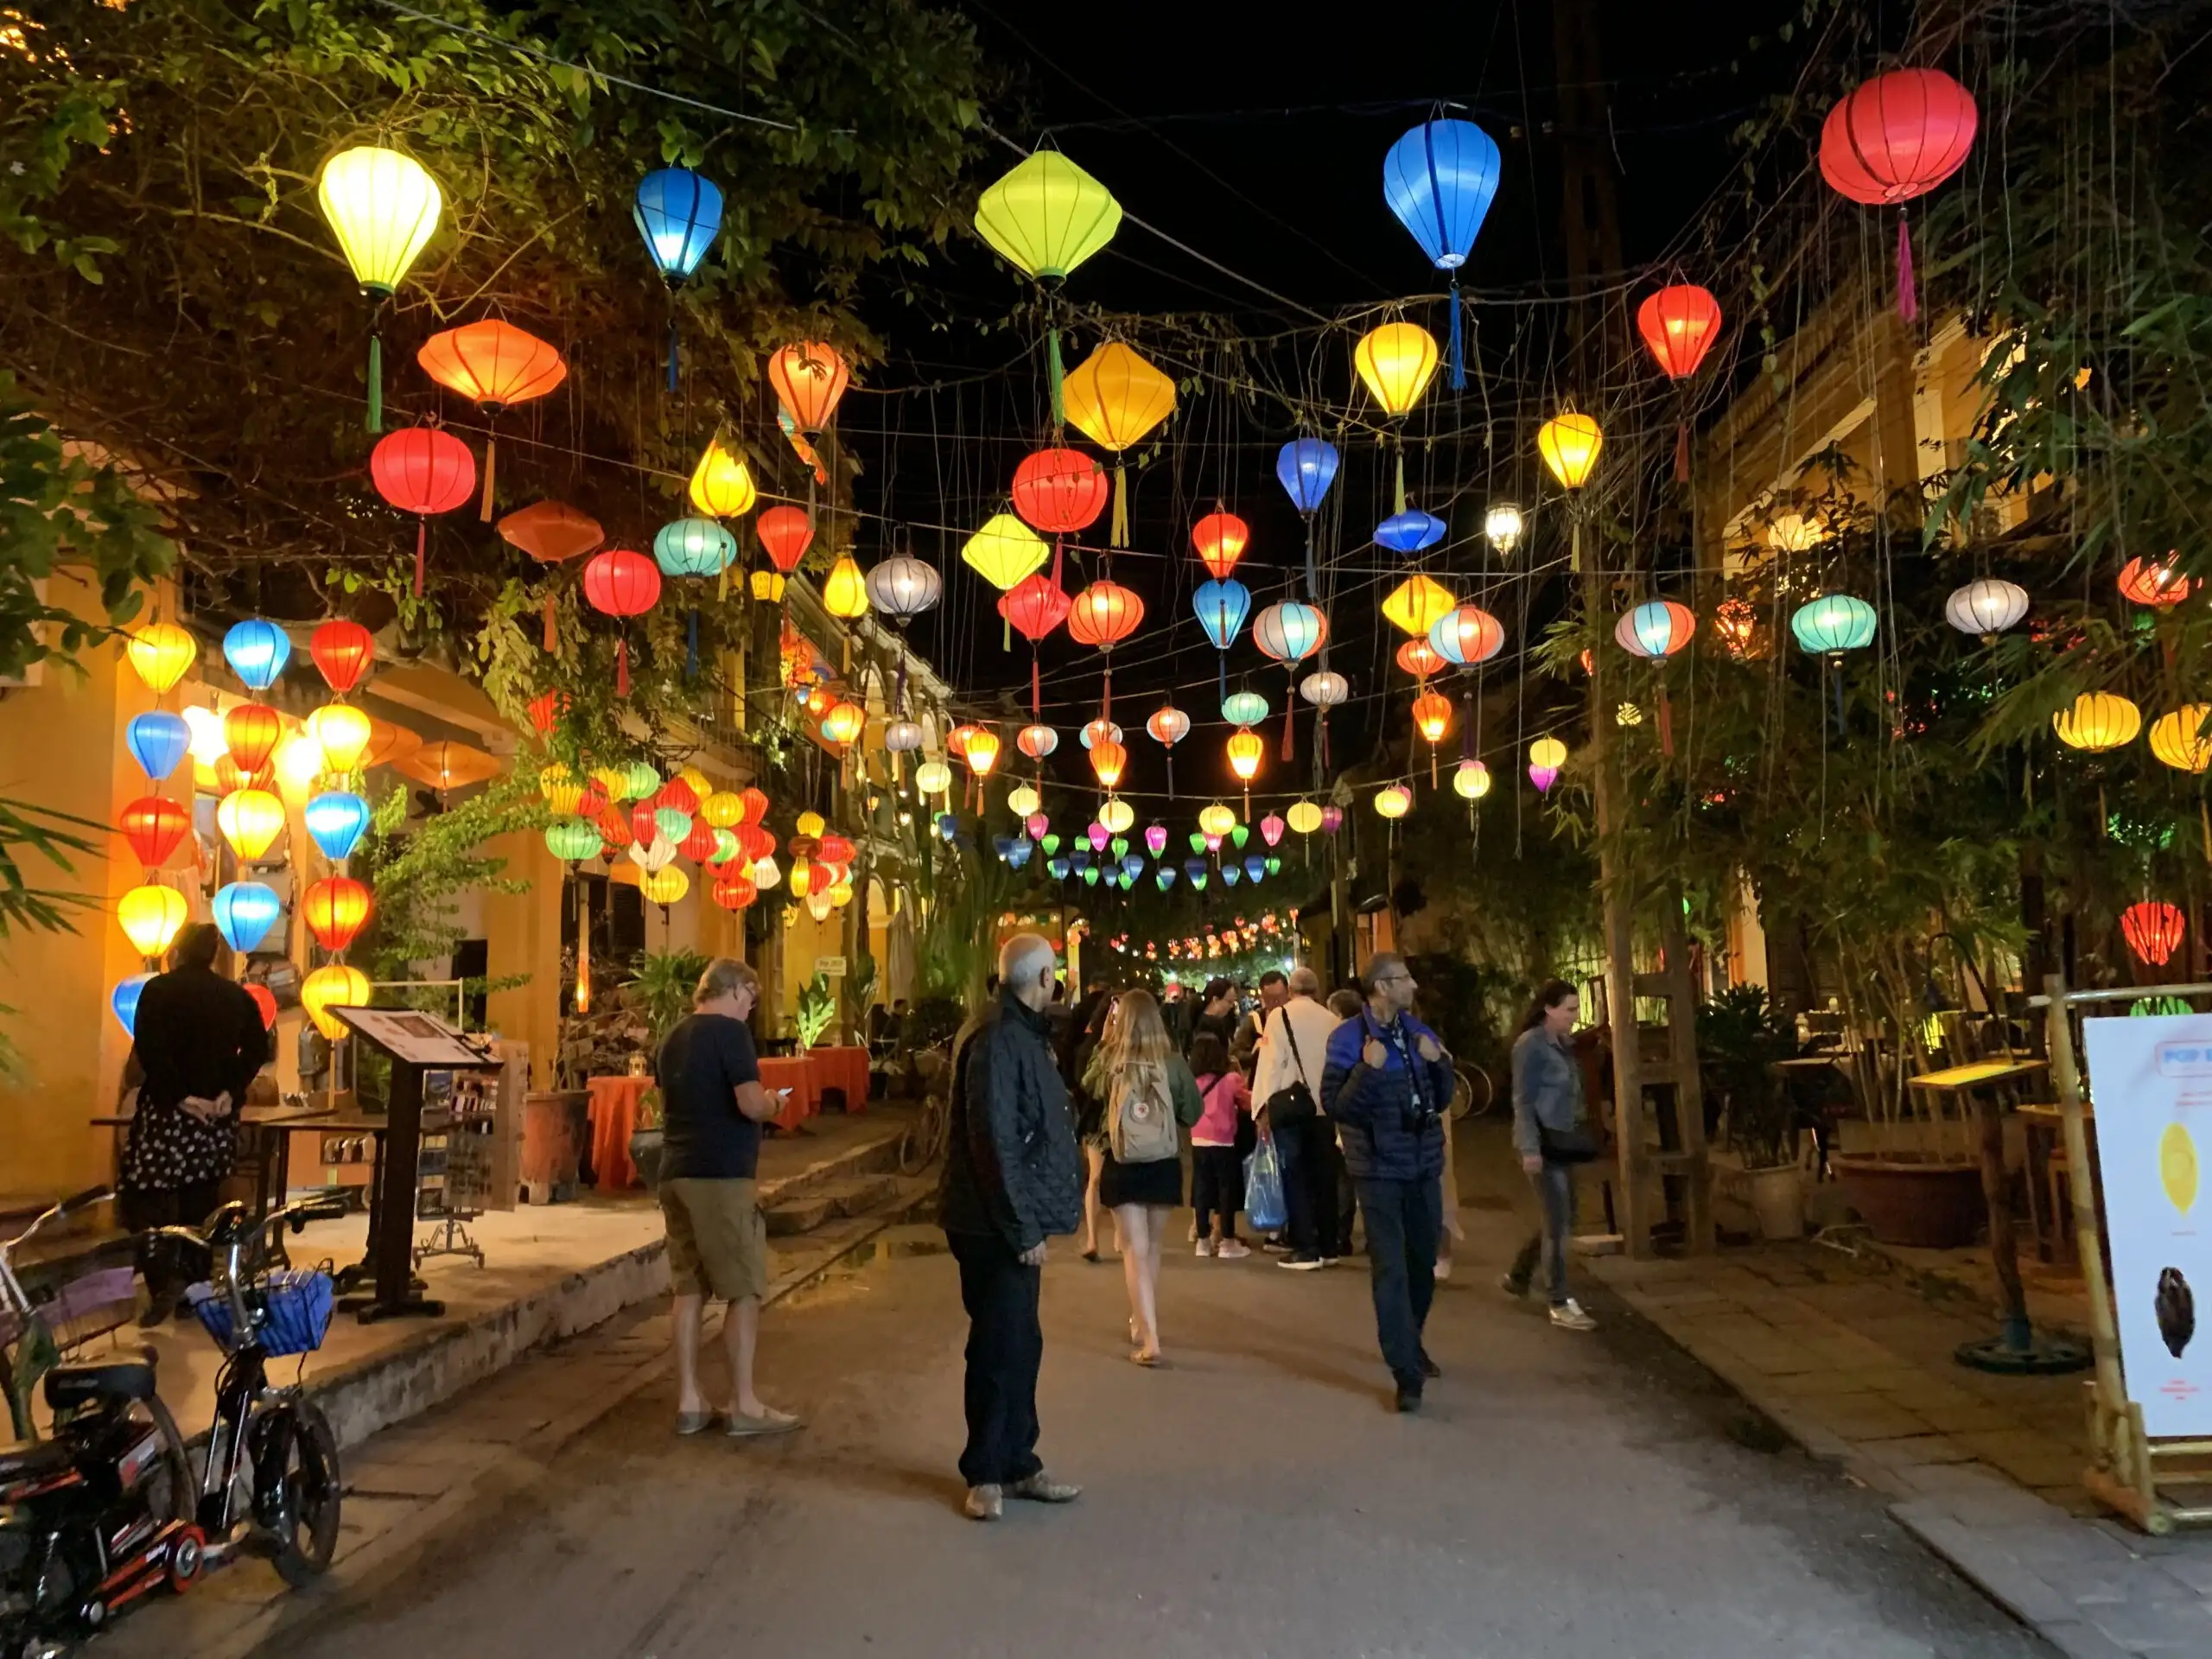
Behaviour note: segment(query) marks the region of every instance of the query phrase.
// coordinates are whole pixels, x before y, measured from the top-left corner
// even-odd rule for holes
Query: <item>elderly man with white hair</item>
[[[960,1272],[963,1302],[970,1321],[964,1393],[968,1439],[959,1465],[969,1488],[963,1512],[978,1522],[998,1520],[1005,1496],[1055,1503],[1072,1501],[1080,1489],[1050,1478],[1034,1451],[1039,1433],[1034,1396],[1044,1351],[1039,1302],[1048,1236],[1073,1234],[1081,1221],[1082,1167],[1066,1092],[1051,1048],[1052,1025],[1046,1014],[1057,982],[1054,952],[1046,938],[1029,932],[1011,937],[1001,949],[996,1001],[957,1041],[952,1062],[946,1161],[940,1201],[940,1217]]]
[[[1320,1000],[1320,982],[1313,968],[1300,965],[1287,976],[1288,1000],[1267,1014],[1261,1026],[1251,1091],[1256,1117],[1274,1138],[1284,1185],[1291,1253],[1281,1258],[1278,1265],[1298,1272],[1319,1268],[1339,1258],[1351,1218],[1338,1212],[1338,1154],[1334,1127],[1326,1116],[1319,1096],[1329,1040],[1339,1021]]]

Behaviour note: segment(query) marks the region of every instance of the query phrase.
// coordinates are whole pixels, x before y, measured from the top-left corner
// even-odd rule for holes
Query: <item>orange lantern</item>
[[[231,709],[224,717],[224,732],[229,755],[244,772],[257,772],[270,758],[283,735],[282,718],[274,708],[257,703],[242,703]]]
[[[1424,680],[1446,665],[1445,659],[1427,637],[1408,639],[1399,647],[1395,658],[1401,668],[1418,679]]]
[[[1145,605],[1135,593],[1104,577],[1084,588],[1072,601],[1067,625],[1069,634],[1078,644],[1096,646],[1108,654],[1103,696],[1104,707],[1110,711],[1111,678],[1110,653],[1113,646],[1134,632],[1142,621]]]
[[[2139,556],[2126,563],[2117,581],[2120,593],[2133,602],[2148,607],[2163,607],[2177,603],[2188,595],[2194,584],[2178,570],[2172,554],[2164,561],[2147,562]]]
[[[323,948],[333,952],[343,951],[360,932],[372,913],[370,893],[366,886],[349,876],[333,874],[311,884],[302,899],[302,913],[310,931]]]
[[[1109,791],[1116,789],[1126,770],[1128,753],[1123,745],[1110,739],[1095,744],[1089,752],[1090,764],[1102,787]]]
[[[716,875],[709,888],[709,896],[716,905],[731,911],[741,911],[755,902],[758,893],[757,885],[749,876],[741,871]]]
[[[788,344],[771,356],[766,372],[783,408],[803,434],[817,435],[828,426],[849,383],[849,367],[835,348],[823,342],[808,341]]]
[[[149,796],[132,802],[123,810],[118,828],[144,869],[152,870],[162,867],[181,842],[190,825],[190,817],[181,804],[161,796]]]
[[[605,531],[597,519],[563,502],[548,499],[502,516],[495,527],[502,538],[539,563],[551,565],[569,561],[595,551],[605,541]]]
[[[1448,729],[1452,706],[1448,698],[1435,691],[1426,691],[1414,700],[1412,709],[1414,723],[1423,738],[1433,745],[1440,741]]]
[[[2129,906],[2121,916],[2122,932],[2130,949],[2147,964],[2156,967],[2164,967],[2182,942],[2185,930],[2184,912],[2170,903],[2146,900]]]
[[[820,731],[825,741],[840,747],[848,747],[859,738],[865,726],[865,711],[859,704],[848,701],[841,701],[835,703],[823,716],[820,722]]]
[[[418,361],[433,380],[467,398],[494,419],[504,409],[550,394],[566,378],[567,366],[558,350],[548,342],[499,319],[487,319],[433,334],[417,352]],[[496,459],[495,437],[487,437],[483,477],[481,518],[492,521]]]
[[[1215,580],[1226,582],[1249,544],[1249,527],[1241,518],[1217,505],[1216,511],[1201,518],[1192,530],[1192,539],[1200,560]]]

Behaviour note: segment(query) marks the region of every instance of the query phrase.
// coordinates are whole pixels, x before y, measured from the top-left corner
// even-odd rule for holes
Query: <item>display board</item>
[[[436,1066],[481,1066],[499,1065],[493,1038],[460,1033],[435,1014],[409,1008],[355,1007],[336,1007],[327,1011],[393,1058],[416,1065]]]
[[[2212,1147],[2212,1014],[2088,1018],[2082,1026],[2103,1202],[2111,1249],[2113,1300],[2129,1397],[2141,1408],[2145,1433],[2153,1439],[2212,1437],[2212,1195],[2205,1192],[2202,1160]]]

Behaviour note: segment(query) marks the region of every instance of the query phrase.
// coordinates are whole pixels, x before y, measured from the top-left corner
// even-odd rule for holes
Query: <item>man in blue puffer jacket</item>
[[[1402,956],[1380,952],[1370,961],[1368,1004],[1359,1017],[1344,1021],[1330,1039],[1323,1080],[1323,1108],[1336,1126],[1365,1219],[1379,1344],[1396,1384],[1396,1407],[1403,1413],[1418,1409],[1425,1381],[1441,1375],[1422,1345],[1422,1333],[1433,1295],[1435,1265],[1442,1221],[1440,1180],[1446,1153],[1442,1121],[1455,1084],[1450,1058],[1433,1031],[1410,1013],[1417,987]]]

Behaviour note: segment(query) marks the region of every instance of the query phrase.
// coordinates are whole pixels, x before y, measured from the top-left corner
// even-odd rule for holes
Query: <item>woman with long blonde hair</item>
[[[1107,1151],[1100,1181],[1100,1199],[1116,1216],[1131,1315],[1129,1327],[1135,1363],[1150,1367],[1160,1363],[1157,1287],[1167,1219],[1183,1200],[1180,1130],[1198,1122],[1204,1104],[1192,1072],[1167,1033],[1157,1000],[1140,989],[1120,998],[1100,1046]]]

